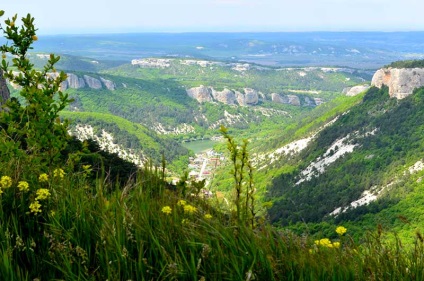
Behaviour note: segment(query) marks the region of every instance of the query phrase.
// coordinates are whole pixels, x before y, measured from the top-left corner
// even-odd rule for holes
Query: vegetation
[[[202,198],[199,193],[202,184],[189,183],[183,180],[176,186],[170,186],[165,182],[164,163],[159,169],[150,164],[138,171],[133,181],[121,182],[106,181],[105,173],[95,173],[92,165],[85,164],[85,157],[102,155],[92,142],[81,143],[67,135],[67,121],[59,122],[59,114],[71,100],[58,87],[65,77],[62,72],[53,78],[46,73],[54,70],[54,64],[59,58],[52,55],[43,72],[36,72],[25,54],[36,37],[32,16],[22,18],[23,26],[17,27],[16,16],[5,21],[5,27],[1,27],[10,44],[0,47],[1,52],[15,54],[13,64],[21,73],[14,76],[3,56],[2,67],[8,78],[21,86],[20,94],[24,104],[15,99],[8,101],[0,114],[0,257],[0,276],[6,280],[324,280],[424,280],[424,238],[418,231],[412,248],[405,248],[399,239],[385,240],[386,233],[381,227],[369,232],[361,244],[356,244],[345,226],[331,226],[332,232],[315,239],[297,236],[289,231],[277,230],[256,215],[255,208],[252,167],[248,158],[247,140],[240,147],[225,128],[221,129],[228,146],[233,173],[235,197],[235,213],[219,207],[219,198]],[[404,113],[400,125],[414,118],[421,124],[418,113],[406,111],[416,105],[422,108],[424,89],[418,90],[415,96],[394,107],[395,102],[386,98],[387,89],[371,89],[364,98],[363,104],[351,110],[350,115],[339,119],[342,124],[363,125],[359,115],[365,109],[374,116],[381,117],[387,112]],[[327,130],[336,130],[340,134],[345,133],[343,126],[327,128],[318,139],[318,144],[329,143],[338,134],[330,135]],[[395,126],[396,135],[416,140],[418,135],[403,127]],[[381,130],[389,130],[388,122],[380,118]],[[409,155],[393,148],[398,154],[389,159]]]
[[[423,68],[424,66],[424,60],[402,60],[404,61],[399,61],[393,62],[387,66],[385,67],[402,68]]]

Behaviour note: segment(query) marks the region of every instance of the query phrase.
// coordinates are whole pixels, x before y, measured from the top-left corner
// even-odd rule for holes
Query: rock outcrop
[[[192,98],[196,99],[197,101],[201,103],[206,102],[211,102],[212,100],[212,91],[210,87],[208,87],[201,85],[202,86],[192,88],[186,90],[187,94]]]
[[[252,105],[256,105],[257,104],[259,99],[258,92],[256,90],[249,88],[244,88],[245,96],[245,100],[246,104]]]
[[[381,68],[374,74],[371,85],[380,88],[384,85],[389,86],[389,93],[390,97],[394,97],[398,99],[404,98],[412,93],[414,89],[424,86],[424,68],[406,68],[402,69],[394,68]]]
[[[86,86],[83,78],[80,78],[76,75],[71,73],[67,73],[67,77],[66,81],[67,83],[67,87],[70,88],[76,89],[83,88]]]
[[[115,90],[116,86],[115,83],[110,80],[104,79],[103,77],[99,77],[102,83],[104,84],[107,89],[112,91]]]
[[[112,91],[116,89],[116,85],[113,81],[100,77],[97,79],[93,77],[86,75],[82,77],[78,77],[78,76],[72,73],[67,73],[67,77],[65,81],[62,82],[60,87],[62,92],[70,88],[74,89],[78,89],[88,87],[94,89],[102,89],[103,86]],[[51,72],[52,73],[47,73],[47,77],[51,79],[55,79],[60,75],[56,71],[55,73]],[[9,82],[12,87],[19,90],[19,86],[13,84]],[[19,72],[14,72],[14,75],[19,75]]]
[[[220,91],[215,90],[213,87],[208,87],[201,85],[202,86],[186,89],[187,95],[201,103],[208,102],[218,102],[230,105],[251,106],[257,105],[261,101],[269,99],[266,95],[254,89],[248,88],[244,88],[242,92],[225,88],[224,90]],[[288,104],[296,106],[316,106],[325,102],[320,98],[314,98],[306,96],[290,95],[285,95],[274,93],[272,93],[270,97],[272,102],[279,103]]]
[[[0,105],[4,104],[10,97],[10,93],[6,83],[6,81],[3,75],[3,71],[1,69],[0,71]]]
[[[212,88],[211,87],[213,97],[216,101],[231,105],[235,104],[236,100],[236,96],[234,92],[228,89],[224,89],[223,91],[217,91]]]
[[[102,87],[101,81],[97,79],[87,75],[85,75],[83,76],[86,83],[90,88],[95,89],[101,89]]]
[[[357,86],[346,88],[343,91],[343,93],[347,96],[355,96],[362,92],[363,92],[369,89],[371,87],[368,85],[357,85]]]

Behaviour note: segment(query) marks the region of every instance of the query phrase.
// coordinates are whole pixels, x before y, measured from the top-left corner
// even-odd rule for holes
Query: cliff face
[[[4,104],[10,97],[10,93],[8,88],[7,87],[6,81],[4,77],[3,76],[3,72],[4,71],[0,70],[0,105]]]
[[[258,101],[267,99],[264,94],[254,89],[248,88],[244,88],[243,91],[230,90],[225,88],[224,90],[220,91],[215,90],[213,87],[208,87],[201,85],[202,86],[186,89],[187,95],[201,103],[208,102],[221,102],[230,105],[251,106],[256,105],[260,102]],[[275,93],[270,94],[270,99],[272,102],[279,103],[288,104],[296,106],[316,106],[325,102],[320,98],[300,97],[296,95],[282,95]]]
[[[412,93],[414,89],[424,86],[424,68],[406,68],[402,69],[394,68],[382,68],[375,73],[372,79],[372,85],[380,88],[384,85],[389,86],[389,93],[390,97],[394,97],[398,99],[404,98]]]
[[[79,77],[72,73],[67,73],[67,79],[61,83],[61,90],[64,91],[68,89],[68,88],[77,89],[88,87],[94,89],[101,89],[104,87],[107,89],[112,91],[116,89],[116,85],[113,81],[105,79],[106,78],[100,77],[98,79],[87,75],[83,75],[83,77]],[[53,78],[53,79],[57,77],[59,73],[47,73],[48,77]],[[17,86],[10,83],[13,88],[17,89]],[[17,71],[15,75],[20,74]]]

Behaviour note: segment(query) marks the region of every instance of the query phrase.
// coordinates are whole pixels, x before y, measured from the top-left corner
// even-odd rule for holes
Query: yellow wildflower
[[[340,246],[340,242],[333,242],[333,247],[335,248],[339,248]]]
[[[37,41],[38,39],[39,38],[35,35],[32,36],[33,41]]]
[[[59,168],[57,170],[56,168],[53,172],[53,174],[55,178],[59,178],[63,179],[65,174],[64,170]]]
[[[329,245],[332,245],[331,242],[328,238],[322,238],[324,239],[316,240],[315,243],[316,245],[320,246],[329,247],[333,247]]]
[[[337,234],[342,235],[346,233],[347,231],[347,229],[346,228],[342,226],[338,226],[335,231],[336,231]]]
[[[42,173],[41,175],[40,173],[39,180],[41,182],[47,182],[48,180],[48,175],[46,173]]]
[[[197,208],[193,206],[189,205],[185,205],[184,208],[184,213],[187,213],[191,214],[196,212],[197,210]]]
[[[204,218],[208,220],[212,218],[212,215],[210,214],[206,214],[205,213]]]
[[[172,208],[168,206],[164,206],[162,209],[162,212],[168,215],[172,213]]]
[[[25,181],[19,181],[18,185],[19,191],[24,192],[28,191],[29,189],[29,184]]]
[[[37,200],[35,201],[34,202],[30,204],[29,209],[30,207],[30,212],[33,213],[40,213],[41,211],[41,205]]]
[[[11,26],[9,27],[14,27],[15,26],[15,22],[13,21],[11,21],[9,25]]]
[[[179,200],[177,203],[178,206],[185,206],[186,205],[186,201],[184,200]]]
[[[46,199],[51,195],[48,189],[43,188],[36,190],[36,200],[42,200]]]
[[[7,188],[11,187],[12,183],[12,179],[8,176],[2,176],[0,182],[1,187],[3,188]]]

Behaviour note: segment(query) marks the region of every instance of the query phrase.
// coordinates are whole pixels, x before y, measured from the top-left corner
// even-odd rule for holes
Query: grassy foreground
[[[110,193],[106,193],[107,188],[100,179],[93,185],[89,185],[84,173],[62,174],[57,171],[39,178],[39,182],[22,189],[20,179],[1,177],[2,191],[0,213],[0,274],[3,280],[102,280],[424,280],[424,254],[422,237],[418,234],[415,248],[406,251],[399,242],[387,246],[381,241],[382,232],[370,233],[362,245],[355,245],[342,228],[338,228],[337,238],[330,241],[326,238],[316,241],[274,229],[266,223],[257,225],[254,229],[233,223],[230,215],[226,215],[211,207],[214,199],[203,199],[195,196],[179,197],[178,192],[167,189],[154,171],[141,173],[137,182]],[[34,197],[39,197],[40,206],[36,212],[30,205]],[[47,189],[50,195],[40,196],[40,189]]]

